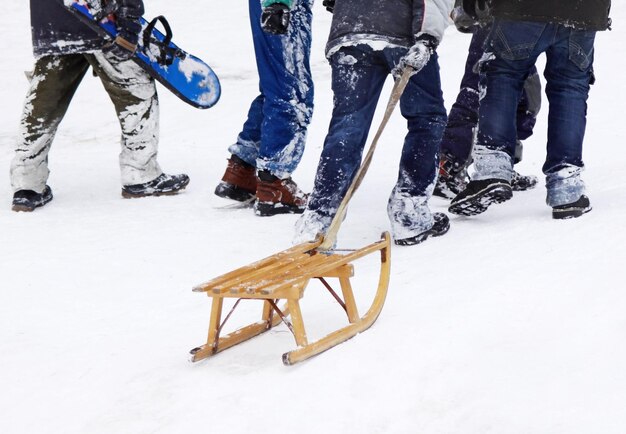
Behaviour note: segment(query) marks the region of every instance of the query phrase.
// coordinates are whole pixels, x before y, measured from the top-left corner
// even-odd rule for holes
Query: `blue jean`
[[[249,109],[247,118],[235,144],[229,147],[229,151],[260,170],[267,170],[281,178],[287,177],[295,170],[303,154],[307,130],[313,112],[313,84],[309,62],[311,42],[312,0],[299,0],[292,11],[288,33],[284,35],[272,35],[263,31],[260,24],[261,6],[260,0],[249,0],[249,14],[259,78],[260,93],[253,101]]]
[[[330,57],[332,71],[332,87],[334,94],[334,104],[332,117],[317,170],[314,186],[307,208],[323,216],[334,216],[338,207],[359,167],[373,117],[385,80],[408,49],[399,47],[376,51],[365,44],[342,48]],[[404,141],[397,182],[391,197],[410,197],[418,200],[425,209],[423,222],[414,222],[430,228],[432,219],[426,203],[432,192],[437,173],[439,145],[446,121],[446,114],[440,82],[438,59],[435,52],[428,64],[418,73],[412,76],[400,100],[400,111],[407,121],[408,131]]]
[[[478,139],[474,155],[476,173],[473,179],[497,178],[510,180],[512,173],[512,159],[515,148],[516,130],[515,117],[517,102],[525,79],[541,53],[546,53],[546,67],[544,73],[546,81],[546,93],[549,102],[547,156],[543,169],[546,179],[548,205],[556,206],[574,202],[584,193],[585,186],[580,177],[583,168],[582,147],[586,124],[587,100],[593,77],[594,31],[577,30],[560,24],[495,20],[490,37],[489,49],[496,57],[482,65],[485,76],[486,92],[480,104]]]
[[[485,42],[490,32],[490,27],[476,27],[473,34],[468,51],[464,74],[462,79],[459,93],[455,102],[452,106],[448,116],[448,121],[441,144],[441,155],[459,167],[471,164],[471,155],[475,129],[478,123],[479,99],[479,75],[476,68],[483,55]],[[518,140],[524,140],[532,135],[539,107],[536,102],[530,101],[525,90],[519,100],[516,115],[517,136]],[[533,65],[530,75],[538,74]],[[533,89],[540,97],[540,89]],[[517,162],[521,159],[521,150]],[[535,76],[538,85],[539,78]]]

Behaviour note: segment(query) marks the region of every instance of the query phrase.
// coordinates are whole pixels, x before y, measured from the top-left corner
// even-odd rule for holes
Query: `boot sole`
[[[267,202],[256,202],[254,206],[254,211],[257,216],[270,216],[282,214],[299,214],[304,213],[305,207],[299,207],[295,205],[290,205],[281,203]]]
[[[593,207],[581,208],[573,207],[571,208],[555,210],[553,209],[552,215],[553,219],[557,219],[559,220],[577,218],[591,211]]]
[[[240,202],[248,202],[252,200],[256,197],[256,193],[228,183],[220,182],[215,189],[214,194],[219,197],[229,199]]]
[[[27,205],[21,204],[13,204],[11,209],[15,212],[32,212],[37,208],[42,207],[48,203],[52,201],[53,197],[52,196],[48,198],[37,204],[32,207]]]
[[[15,212],[30,212],[34,211],[35,207],[31,207],[24,205],[13,205],[11,209]]]
[[[147,197],[170,196],[175,195],[184,190],[189,183],[188,179],[183,185],[178,188],[170,190],[160,191],[156,191],[152,193],[148,193],[134,194],[122,189],[121,195],[126,199],[130,199]]]
[[[430,237],[437,237],[445,235],[449,231],[450,227],[449,219],[445,226],[437,230],[431,229],[420,234],[414,237],[407,238],[403,239],[394,240],[394,244],[401,246],[408,246],[415,245],[421,243],[425,241]]]
[[[409,246],[419,244],[425,241],[431,237],[437,237],[442,236],[448,232],[450,227],[449,223],[445,228],[441,230],[435,231],[430,230],[423,233],[414,237],[403,239],[398,240],[394,240],[394,244],[401,246]]]
[[[449,212],[456,215],[471,216],[477,215],[486,211],[490,205],[502,203],[512,198],[512,190],[510,186],[502,183],[492,184],[485,189],[456,203],[452,204],[448,209]]]

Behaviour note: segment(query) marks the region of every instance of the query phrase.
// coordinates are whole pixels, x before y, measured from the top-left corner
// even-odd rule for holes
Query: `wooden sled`
[[[315,242],[300,244],[247,266],[240,268],[194,288],[195,292],[206,292],[208,296],[213,298],[207,343],[191,350],[192,361],[199,361],[262,333],[284,321],[294,335],[298,348],[283,355],[283,362],[288,365],[307,359],[347,340],[370,327],[380,314],[387,294],[390,272],[390,234],[385,232],[379,241],[344,255],[332,250],[349,201],[360,184],[369,166],[379,139],[413,72],[409,66],[396,81],[382,121],[363,161],[341,203],[326,233]],[[346,312],[350,324],[310,344],[307,338],[299,302],[304,295],[304,291],[311,279],[319,279]],[[381,253],[381,268],[377,291],[371,306],[364,316],[359,316],[350,280],[354,273],[352,262],[376,251]],[[242,299],[255,299],[264,300],[261,321],[239,329],[225,336],[221,336],[222,327]],[[237,303],[222,322],[223,298],[237,298]],[[337,278],[340,283],[343,299],[328,285],[327,278]],[[285,300],[284,307],[278,308],[278,300]],[[291,323],[286,319],[291,316]]]
[[[213,299],[207,340],[206,344],[191,350],[192,361],[199,361],[269,330],[283,321],[293,333],[298,348],[283,355],[283,363],[289,365],[305,360],[349,339],[370,327],[380,314],[387,294],[390,272],[390,233],[384,233],[379,241],[357,250],[344,254],[329,254],[316,250],[322,241],[300,244],[259,261],[230,272],[194,288],[194,292],[205,292]],[[349,324],[314,342],[308,342],[299,302],[312,278],[320,280],[346,312]],[[377,291],[371,306],[365,315],[359,316],[350,280],[354,274],[353,261],[379,251],[381,255],[381,268]],[[220,332],[241,299],[254,299],[263,300],[262,319],[222,337]],[[227,317],[222,321],[223,302],[225,298],[238,299]],[[338,278],[343,298],[338,295],[327,282],[326,278]],[[279,300],[285,300],[284,307],[278,308]]]

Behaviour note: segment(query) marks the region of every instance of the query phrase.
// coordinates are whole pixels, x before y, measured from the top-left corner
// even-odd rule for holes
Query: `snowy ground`
[[[3,6],[5,47],[0,58],[0,173],[6,173],[0,191],[0,433],[178,433],[193,430],[211,433],[303,433],[622,434],[626,432],[626,297],[622,268],[626,254],[626,182],[621,174],[624,166],[622,108],[626,93],[623,83],[626,12],[619,3],[614,5],[615,30],[598,36],[596,64],[597,81],[590,100],[585,175],[594,209],[581,220],[552,221],[543,187],[516,195],[513,200],[473,219],[453,217],[450,234],[415,247],[393,249],[391,285],[385,308],[372,330],[310,361],[291,367],[282,366],[280,355],[295,346],[284,326],[202,363],[189,364],[187,352],[205,341],[210,299],[190,291],[191,286],[289,246],[295,215],[261,219],[248,210],[226,210],[212,192],[224,169],[228,145],[235,139],[257,86],[245,1],[211,5],[204,10],[188,11],[175,2],[152,0],[147,15],[168,15],[179,43],[208,61],[222,78],[223,100],[208,112],[187,107],[161,87],[162,119],[160,162],[167,172],[188,172],[193,182],[181,196],[132,200],[121,199],[117,160],[119,132],[112,106],[97,79],[86,77],[58,134],[49,160],[55,201],[31,214],[11,212],[8,173],[26,82],[23,72],[32,66],[27,2],[8,2]],[[387,130],[360,192],[355,197],[339,237],[340,246],[360,247],[374,240],[387,228],[386,199],[394,181],[404,129],[404,122],[397,113]],[[317,2],[313,67],[316,81],[316,111],[304,160],[294,176],[304,189],[310,189],[331,109],[330,74],[322,53],[330,17]],[[440,50],[446,103],[454,101],[469,38],[450,29]],[[338,326],[343,318],[324,294],[313,289],[303,305],[310,336],[320,336]],[[521,172],[541,175],[545,146],[546,110],[542,112],[536,135],[527,142]],[[356,291],[370,296],[377,277],[376,262],[364,262],[357,270]],[[258,304],[245,304],[233,322],[257,319]],[[433,209],[445,211],[446,202],[434,198]],[[362,296],[362,310],[370,300]]]

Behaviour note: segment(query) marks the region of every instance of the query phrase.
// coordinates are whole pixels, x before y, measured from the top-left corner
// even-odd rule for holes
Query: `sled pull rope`
[[[406,67],[403,71],[399,79],[397,79],[393,87],[383,118],[366,155],[353,180],[339,206],[337,211],[321,244],[317,248],[318,251],[327,251],[331,249],[335,243],[338,231],[346,213],[348,203],[360,185],[371,163],[375,149],[382,134],[389,120],[407,85],[410,78],[414,74],[414,69],[410,67]]]

